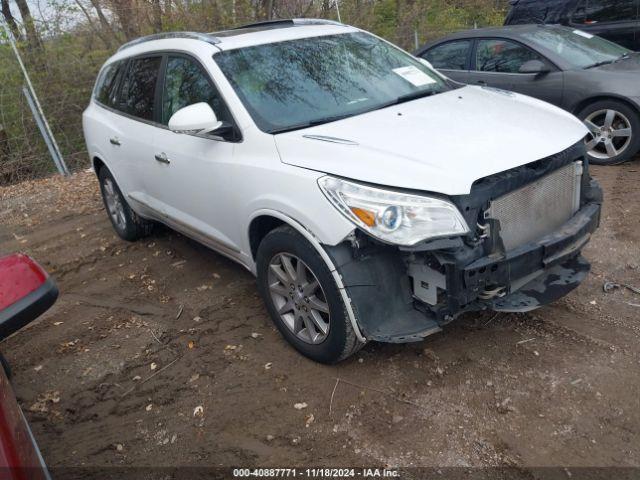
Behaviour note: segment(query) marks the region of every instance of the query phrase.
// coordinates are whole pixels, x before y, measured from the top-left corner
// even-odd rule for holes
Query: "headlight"
[[[406,194],[370,187],[332,177],[326,176],[318,180],[320,188],[335,207],[356,225],[380,240],[397,245],[411,246],[423,240],[428,239],[466,234],[469,230],[466,222],[454,204],[445,200],[432,197]]]

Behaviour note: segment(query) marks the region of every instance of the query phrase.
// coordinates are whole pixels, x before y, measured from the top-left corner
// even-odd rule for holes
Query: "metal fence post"
[[[57,143],[45,116],[32,84],[28,73],[18,50],[11,32],[7,28],[3,21],[1,24],[11,46],[14,54],[18,62],[26,83],[26,85],[23,90],[36,121],[54,162],[59,171],[63,175],[69,175],[70,173],[65,163]]]
[[[45,142],[52,158],[60,174],[68,176],[69,172],[61,156],[59,156],[59,152],[49,136],[45,126],[45,119],[40,114],[35,103],[34,99],[26,86],[23,86],[23,93],[31,110],[33,116]]]

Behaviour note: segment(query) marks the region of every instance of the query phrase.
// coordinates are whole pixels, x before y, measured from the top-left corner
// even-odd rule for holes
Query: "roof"
[[[235,48],[254,44],[269,43],[273,41],[282,41],[281,38],[302,38],[306,36],[315,36],[322,33],[323,27],[333,27],[328,30],[351,28],[338,22],[322,19],[284,19],[259,22],[241,26],[228,30],[209,33],[193,32],[166,32],[154,34],[139,38],[126,43],[119,48],[119,52],[144,43],[160,40],[177,39],[184,39],[201,41],[213,45],[220,45],[220,49],[225,49],[231,46]],[[305,27],[306,35],[299,27]]]

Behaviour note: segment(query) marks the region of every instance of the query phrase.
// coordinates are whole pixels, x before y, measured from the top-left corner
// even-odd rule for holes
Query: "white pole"
[[[341,17],[339,7],[339,0],[335,0],[335,5],[337,13],[338,21],[339,22],[341,23]]]

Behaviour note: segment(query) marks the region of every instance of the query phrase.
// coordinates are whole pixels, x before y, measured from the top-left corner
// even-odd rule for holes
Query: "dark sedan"
[[[567,27],[547,25],[520,25],[514,26],[463,31],[427,44],[415,53],[452,79],[463,83],[501,88],[532,96],[556,105],[574,114],[584,121],[591,133],[586,140],[590,161],[596,164],[616,164],[631,159],[640,149],[640,54],[588,33]]]

